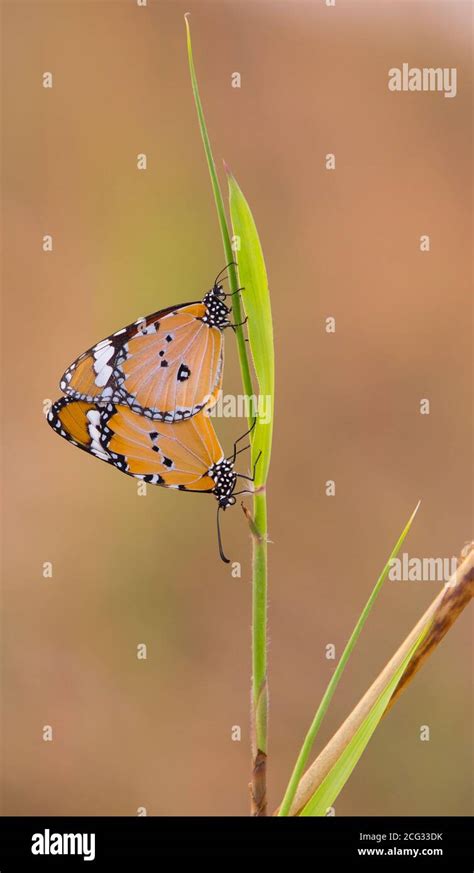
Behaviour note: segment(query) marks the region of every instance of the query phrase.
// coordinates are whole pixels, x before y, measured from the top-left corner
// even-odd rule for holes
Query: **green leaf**
[[[226,262],[229,266],[229,284],[233,293],[232,302],[234,321],[239,326],[242,321],[242,309],[239,295],[237,291],[238,287],[236,269],[234,265],[234,257],[225,212],[224,206],[211,146],[200,96],[193,56],[190,26],[188,19],[189,13],[185,13],[185,19],[187,42],[188,61],[193,93],[204,150],[208,166],[213,194],[220,228]],[[236,335],[242,378],[245,394],[252,395],[252,382],[244,334],[241,326],[236,328]]]
[[[311,798],[300,813],[301,816],[324,816],[335,800],[346,783],[359,760],[382,717],[397,686],[411,659],[426,635],[427,628],[425,628],[400,665],[389,681],[370,711],[334,765]]]
[[[322,699],[302,746],[278,813],[279,816],[285,816],[289,814],[299,783],[302,777],[313,745],[322,722],[346,665],[384,582],[388,575],[393,560],[397,555],[410,529],[420,504],[418,503],[398,539],[377,581],[348,641]]]
[[[255,463],[260,451],[261,456],[257,464],[255,485],[256,489],[266,482],[270,462],[273,420],[274,398],[274,350],[272,316],[267,274],[258,232],[249,205],[231,172],[226,168],[228,176],[230,210],[233,230],[234,250],[237,259],[243,304],[248,321],[247,326],[250,347],[259,389],[259,396],[257,404],[257,423],[254,437],[252,441],[252,461]]]
[[[260,490],[254,494],[254,516],[250,520],[253,543],[252,666],[253,725],[253,751],[255,757],[258,750],[265,753],[267,748],[267,708],[268,696],[266,676],[267,655],[266,648],[267,582],[267,516],[266,495],[261,486],[265,483],[270,461],[273,415],[274,360],[270,305],[265,267],[257,232],[247,204],[234,180],[235,188],[233,202],[239,235],[244,241],[245,254],[239,259],[241,284],[244,277],[248,288],[248,310],[252,326],[252,351],[257,362],[256,371],[260,390],[266,405],[254,411],[251,417],[260,412],[251,441],[252,468],[256,470],[255,487]],[[208,165],[229,275],[229,281],[232,293],[232,305],[244,393],[250,398],[254,396],[246,341],[241,323],[243,319],[241,300],[237,278],[235,258],[226,219],[222,197],[200,97],[193,57],[189,21],[186,13],[187,50],[193,92],[204,149]],[[268,325],[262,330],[265,321]]]

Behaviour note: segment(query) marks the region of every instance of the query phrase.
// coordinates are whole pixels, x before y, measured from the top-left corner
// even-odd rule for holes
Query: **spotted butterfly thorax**
[[[66,370],[60,382],[60,389],[73,399],[94,402],[110,402],[128,405],[133,411],[151,420],[170,422],[176,422],[193,417],[203,409],[213,407],[222,384],[223,370],[223,330],[232,326],[229,320],[230,307],[225,302],[226,295],[216,278],[213,288],[205,294],[202,301],[167,308],[142,318],[102,340],[84,353]]]

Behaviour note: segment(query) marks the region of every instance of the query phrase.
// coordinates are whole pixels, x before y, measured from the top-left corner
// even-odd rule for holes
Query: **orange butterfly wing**
[[[129,405],[135,411],[155,421],[182,421],[215,404],[222,383],[223,367],[223,345],[222,330],[201,321],[206,313],[205,304],[198,302],[160,311],[141,319],[98,343],[78,358],[66,371],[60,382],[61,389],[72,398],[89,402],[111,402]]]
[[[115,466],[127,474],[161,486],[199,492],[211,492],[216,484],[209,474],[210,468],[223,459],[223,452],[208,416],[202,413],[175,425],[168,423],[157,423],[135,413],[126,406],[110,404],[104,406],[68,398],[62,398],[53,405],[48,416],[48,422],[56,432],[79,447]]]

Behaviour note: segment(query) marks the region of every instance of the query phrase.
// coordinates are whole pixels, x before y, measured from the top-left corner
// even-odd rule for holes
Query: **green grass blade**
[[[186,14],[187,48],[192,88],[220,226],[226,260],[229,265],[229,282],[233,294],[232,303],[244,392],[250,398],[254,397],[247,345],[241,324],[243,317],[236,269],[232,262],[238,256],[240,281],[245,285],[245,305],[249,320],[249,339],[261,396],[265,405],[250,409],[250,419],[257,413],[257,422],[251,440],[251,469],[256,469],[253,519],[251,525],[253,548],[252,687],[253,752],[254,762],[252,777],[252,814],[263,815],[266,811],[266,766],[268,709],[266,625],[267,621],[267,511],[265,485],[270,461],[273,419],[274,369],[274,353],[270,301],[264,260],[256,228],[247,203],[233,178],[229,178],[230,204],[234,233],[241,241],[240,252],[232,247],[221,193],[199,93],[193,58],[189,22]]]
[[[236,251],[244,308],[248,318],[247,327],[250,347],[259,389],[257,426],[252,441],[252,461],[254,464],[260,451],[262,453],[256,470],[255,488],[265,485],[270,462],[273,422],[275,372],[272,315],[266,268],[259,237],[252,214],[246,199],[232,174],[228,170],[229,200],[234,238],[238,238],[239,247]]]
[[[285,816],[289,814],[300,780],[306,767],[311,750],[322,722],[346,665],[359,637],[365,623],[391,567],[391,563],[398,553],[410,529],[420,504],[418,503],[394,547],[359,618],[340,659],[320,704],[304,741],[279,810],[278,816]]]
[[[334,765],[311,798],[300,813],[301,816],[323,816],[332,805],[349,778],[359,760],[382,717],[397,686],[411,659],[426,635],[427,627],[421,634],[384,689],[366,717]]]
[[[234,177],[226,167],[228,175],[229,202],[234,240],[238,240],[238,245],[235,249],[238,265],[243,304],[248,318],[247,325],[249,343],[259,390],[256,406],[257,422],[252,438],[251,464],[255,470],[253,532],[253,609],[252,632],[252,680],[254,756],[262,752],[266,755],[268,738],[267,637],[267,509],[265,487],[270,463],[273,423],[274,393],[274,350],[271,306],[266,269],[258,232],[248,204]],[[253,767],[253,791],[258,790],[259,783],[258,768]]]
[[[215,164],[200,97],[193,57],[190,27],[187,13],[185,17],[188,59],[192,87],[202,140],[207,161],[220,228],[226,262],[229,266],[229,282],[232,292],[238,291],[238,285],[236,268],[232,263],[235,259],[234,253],[232,249],[222,196],[218,180]],[[252,381],[244,333],[242,327],[236,327],[236,335],[241,372],[244,391],[248,396],[252,396]],[[242,308],[239,294],[235,293],[232,298],[232,303],[234,322],[239,326],[243,320]]]

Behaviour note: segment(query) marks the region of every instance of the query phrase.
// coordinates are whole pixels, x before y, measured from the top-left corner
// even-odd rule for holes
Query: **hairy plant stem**
[[[254,494],[253,567],[253,610],[252,633],[252,702],[253,724],[253,764],[251,794],[253,816],[265,816],[267,807],[266,788],[266,773],[268,710],[267,661],[267,518],[266,493]]]

